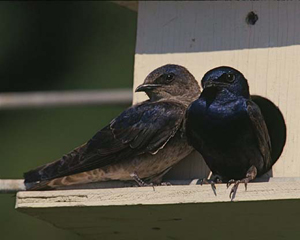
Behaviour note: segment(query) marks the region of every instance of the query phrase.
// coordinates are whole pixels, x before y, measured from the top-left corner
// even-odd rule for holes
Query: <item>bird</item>
[[[271,158],[272,147],[267,127],[260,109],[251,98],[249,91],[249,86],[247,81],[243,74],[234,68],[226,66],[220,66],[209,71],[202,77],[201,84],[203,89],[199,98],[193,102],[187,110],[185,126],[188,141],[203,157],[206,163],[212,172],[211,184],[217,181],[227,182],[227,187],[233,184],[229,196],[232,201],[235,197],[239,184],[244,183],[247,190],[247,183],[269,171],[274,163]]]
[[[144,83],[136,88],[135,92],[145,92],[149,99],[140,103],[135,104],[124,111],[98,132],[87,142],[55,161],[24,173],[24,182],[27,190],[37,190],[56,189],[65,186],[111,180],[135,180],[139,186],[147,186],[146,180],[151,184],[160,184],[163,176],[172,166],[191,153],[195,149],[187,143],[184,128],[185,112],[190,103],[197,99],[200,94],[200,86],[194,77],[185,67],[174,64],[167,64],[154,70],[145,78]]]

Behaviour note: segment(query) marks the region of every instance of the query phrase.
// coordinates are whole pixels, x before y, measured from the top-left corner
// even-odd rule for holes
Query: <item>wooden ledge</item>
[[[103,206],[144,205],[178,204],[197,203],[230,202],[229,195],[230,189],[227,189],[226,184],[217,184],[217,196],[215,196],[210,185],[182,185],[147,187],[131,187],[121,188],[99,189],[58,190],[54,191],[26,191],[17,193],[16,209],[31,208],[66,207]],[[249,183],[247,192],[241,183],[234,201],[255,201],[272,200],[295,199],[300,199],[300,181],[289,181],[281,182],[277,181]]]
[[[218,184],[216,197],[209,185],[182,185],[168,186],[146,187],[105,188],[101,189],[78,189],[70,190],[18,192],[16,206],[17,210],[48,222],[59,228],[74,232],[89,239],[131,239],[135,240],[142,239],[150,240],[157,239],[228,239],[257,239],[257,236],[268,239],[299,239],[300,235],[299,227],[300,205],[300,181],[296,179],[285,179],[281,181],[277,179],[269,182],[262,182],[250,183],[246,192],[244,186],[240,186],[234,202],[230,202],[229,195],[230,189],[227,189],[225,184]],[[191,184],[195,184],[194,180]]]

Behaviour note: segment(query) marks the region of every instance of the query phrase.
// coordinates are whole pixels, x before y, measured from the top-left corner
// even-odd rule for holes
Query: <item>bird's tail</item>
[[[24,180],[24,182],[26,189],[26,190],[30,191],[41,190],[48,190],[55,189],[53,188],[48,185],[49,183],[49,181],[33,182],[25,182]]]
[[[42,180],[43,176],[43,168],[45,168],[45,165],[37,168],[24,173],[24,183],[27,191],[28,190],[48,190],[52,188],[48,186],[49,181],[45,180],[45,181]]]
[[[46,164],[24,173],[24,182],[28,190],[35,190],[50,189],[53,184],[54,179],[59,179],[62,177],[70,175],[77,173],[76,171],[70,173],[70,163],[78,163],[82,154],[86,149],[86,144],[83,144],[69,153],[63,156],[59,159],[53,162]],[[65,184],[62,182],[60,183],[63,185]]]
[[[45,166],[41,166],[37,168],[24,173],[24,182],[27,183],[35,182],[40,181],[42,176],[40,170]]]
[[[24,183],[26,187],[27,190],[49,190],[48,183],[55,177],[53,174],[58,167],[62,164],[62,160],[60,159],[53,162],[37,167],[37,168],[24,173],[23,175],[24,177]]]

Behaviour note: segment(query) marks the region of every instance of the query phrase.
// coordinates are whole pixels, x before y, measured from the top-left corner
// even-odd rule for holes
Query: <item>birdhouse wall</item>
[[[134,78],[134,89],[143,82],[148,73],[162,65],[170,63],[184,65],[200,81],[205,72],[215,67],[223,65],[234,67],[243,73],[248,80],[251,94],[256,94],[267,98],[274,102],[281,110],[286,122],[287,130],[286,144],[282,155],[273,168],[273,177],[300,177],[300,76],[299,72],[300,64],[300,1],[226,1],[222,2],[210,1],[191,1],[175,2],[169,1],[151,2],[143,1],[139,2],[137,35]],[[209,171],[198,153],[194,153],[173,168],[168,177],[175,179],[206,177]],[[251,11],[259,17],[253,26],[246,22],[246,18]],[[139,102],[148,98],[142,93],[134,93],[134,103]]]

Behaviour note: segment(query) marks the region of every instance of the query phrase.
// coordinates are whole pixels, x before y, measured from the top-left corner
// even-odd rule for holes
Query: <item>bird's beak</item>
[[[156,88],[163,86],[160,84],[143,84],[139,86],[135,89],[135,92],[144,92],[155,89]]]
[[[213,80],[209,80],[205,83],[204,88],[216,87],[214,86],[216,86],[216,82],[213,81]]]
[[[224,87],[228,85],[228,84],[221,82],[219,82],[215,80],[209,80],[204,84],[204,88],[212,88],[210,87],[217,88]]]

